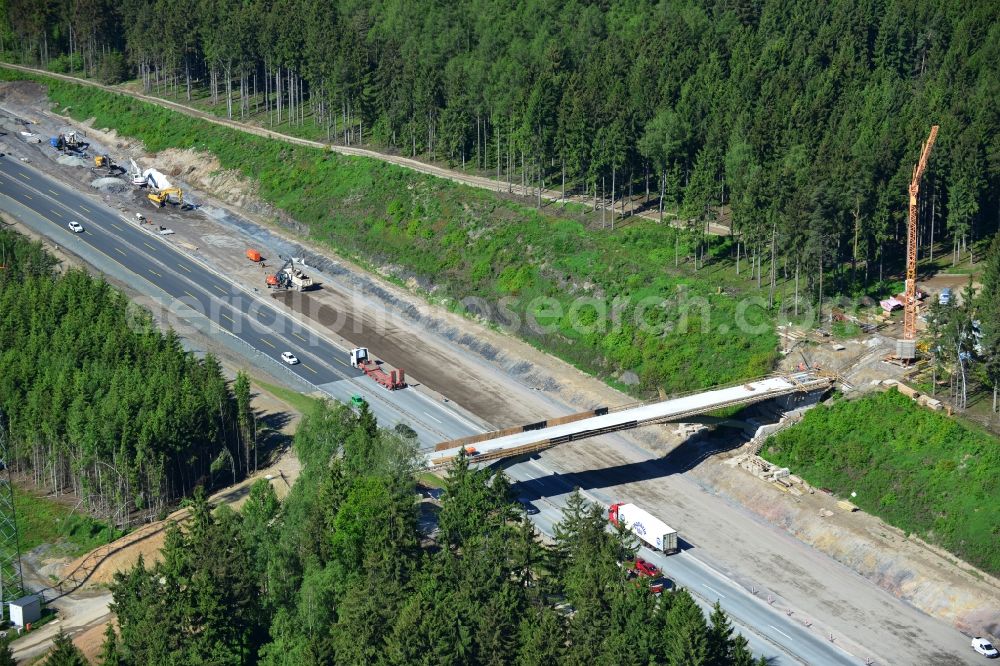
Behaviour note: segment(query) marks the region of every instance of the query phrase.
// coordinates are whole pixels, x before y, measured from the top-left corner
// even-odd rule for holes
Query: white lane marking
[[[424,414],[429,418],[438,423],[443,425],[443,422],[439,420],[424,410]]]
[[[720,599],[725,599],[726,597],[712,587],[707,584],[703,583],[704,587],[710,590],[717,595]]]
[[[773,625],[767,625],[771,628],[786,638],[790,641],[794,639]]]
[[[455,410],[447,408],[431,399],[431,398],[414,389],[414,394],[436,409],[447,413],[449,417],[456,419],[468,426],[476,433],[484,432],[483,428],[471,422],[459,414]]]

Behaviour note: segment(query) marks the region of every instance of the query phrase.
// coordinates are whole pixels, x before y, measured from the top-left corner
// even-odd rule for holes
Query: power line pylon
[[[7,441],[3,413],[0,411],[0,604],[20,598],[24,593],[20,550],[13,491],[8,464],[8,456]],[[4,614],[0,607],[0,617]]]

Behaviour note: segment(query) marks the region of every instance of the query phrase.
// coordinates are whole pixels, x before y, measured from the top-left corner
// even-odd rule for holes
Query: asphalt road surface
[[[343,402],[356,394],[365,398],[380,422],[390,427],[404,422],[416,431],[423,447],[430,447],[441,441],[480,432],[482,428],[444,405],[410,388],[389,392],[350,366],[348,352],[269,304],[267,295],[244,289],[174,247],[168,236],[159,233],[159,228],[130,219],[12,159],[3,156],[0,161],[0,207],[71,252],[87,249],[96,251],[170,297],[170,321],[180,323],[199,315],[280,365],[282,352],[291,351],[301,362],[284,367],[315,388]],[[84,227],[83,233],[75,233],[67,226],[74,220]]]
[[[142,225],[10,158],[0,157],[0,207],[39,233],[86,259],[97,252],[102,263],[112,262],[148,284],[141,292],[160,290],[175,307],[177,323],[206,318],[279,366],[282,351],[292,351],[302,363],[284,368],[325,393],[343,401],[358,393],[367,399],[381,424],[406,423],[415,429],[425,448],[440,441],[484,431],[483,427],[436,400],[413,389],[387,392],[348,364],[348,352],[271,306],[266,298],[233,284],[221,275],[173,247],[172,241],[148,225]],[[718,599],[750,643],[754,653],[767,656],[772,664],[864,664],[864,660],[847,653],[797,620],[786,616],[726,578],[688,551],[668,557],[644,549],[643,556],[661,565],[667,577],[692,591],[704,607]],[[550,536],[573,480],[528,460],[506,466],[518,492],[532,499],[541,511],[532,517],[539,529]],[[72,233],[67,226],[71,220],[84,225],[84,233]],[[607,506],[611,500],[591,490],[590,498]]]
[[[734,583],[691,552],[681,538],[681,552],[668,556],[646,547],[640,549],[640,555],[660,567],[669,581],[690,591],[705,609],[718,600],[737,628],[747,638],[755,654],[768,656],[770,665],[803,663],[810,664],[858,664],[864,661],[848,653],[801,622],[799,618],[787,616],[768,605],[767,600],[753,595]],[[550,535],[554,534],[554,526],[561,518],[561,511],[575,484],[571,476],[553,473],[536,461],[525,460],[508,465],[505,470],[513,481],[513,493],[532,502],[540,512],[531,519],[541,531]],[[591,501],[606,507],[613,503],[613,499],[593,490],[582,493]]]

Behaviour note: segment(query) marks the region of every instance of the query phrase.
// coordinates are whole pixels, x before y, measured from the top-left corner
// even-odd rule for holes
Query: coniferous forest
[[[678,212],[696,229],[724,208],[750,251],[817,268],[849,260],[876,274],[905,251],[898,241],[911,169],[932,123],[942,126],[925,189],[922,245],[944,240],[956,261],[997,227],[1000,185],[1000,75],[1000,23],[995,2],[805,0],[550,2],[469,1],[450,3],[398,0],[374,4],[343,1],[135,0],[7,0],[1,48],[9,58],[112,81],[139,76],[146,90],[188,98],[203,90],[233,118],[264,114],[273,126],[313,126],[332,140],[423,156],[508,179],[584,193],[611,203],[650,192],[650,206]]]
[[[150,516],[199,485],[212,485],[217,481],[232,482],[248,470],[237,424],[238,404],[213,356],[198,359],[183,350],[175,333],[161,334],[147,314],[132,308],[124,294],[77,268],[58,273],[56,260],[36,244],[8,229],[0,229],[0,413],[0,427],[5,428],[10,469],[57,493],[70,492],[88,500],[92,510],[127,523],[128,512],[139,509]]]
[[[437,529],[429,538],[420,530],[421,513],[415,492],[413,440],[379,428],[366,406],[357,413],[342,405],[320,404],[299,426],[294,445],[305,466],[289,497],[280,504],[267,481],[257,481],[239,514],[224,506],[212,514],[201,493],[195,497],[190,521],[167,536],[163,561],[148,569],[141,563],[117,577],[112,587],[119,632],[108,630],[103,663],[158,666],[164,664],[451,664],[535,665],[578,664],[721,666],[756,664],[746,644],[717,605],[709,619],[684,589],[651,595],[646,578],[632,579],[618,563],[636,550],[634,536],[607,531],[604,513],[575,492],[568,502],[553,545],[541,545],[531,522],[516,509],[506,476],[491,469],[472,470],[463,458],[449,471],[440,505],[421,504],[437,514]]]

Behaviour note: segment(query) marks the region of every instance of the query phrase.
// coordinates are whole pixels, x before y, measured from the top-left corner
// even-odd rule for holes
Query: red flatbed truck
[[[403,369],[393,370],[388,373],[382,370],[377,362],[369,356],[368,348],[361,348],[350,349],[351,366],[361,370],[383,387],[389,390],[406,388],[405,375]]]

